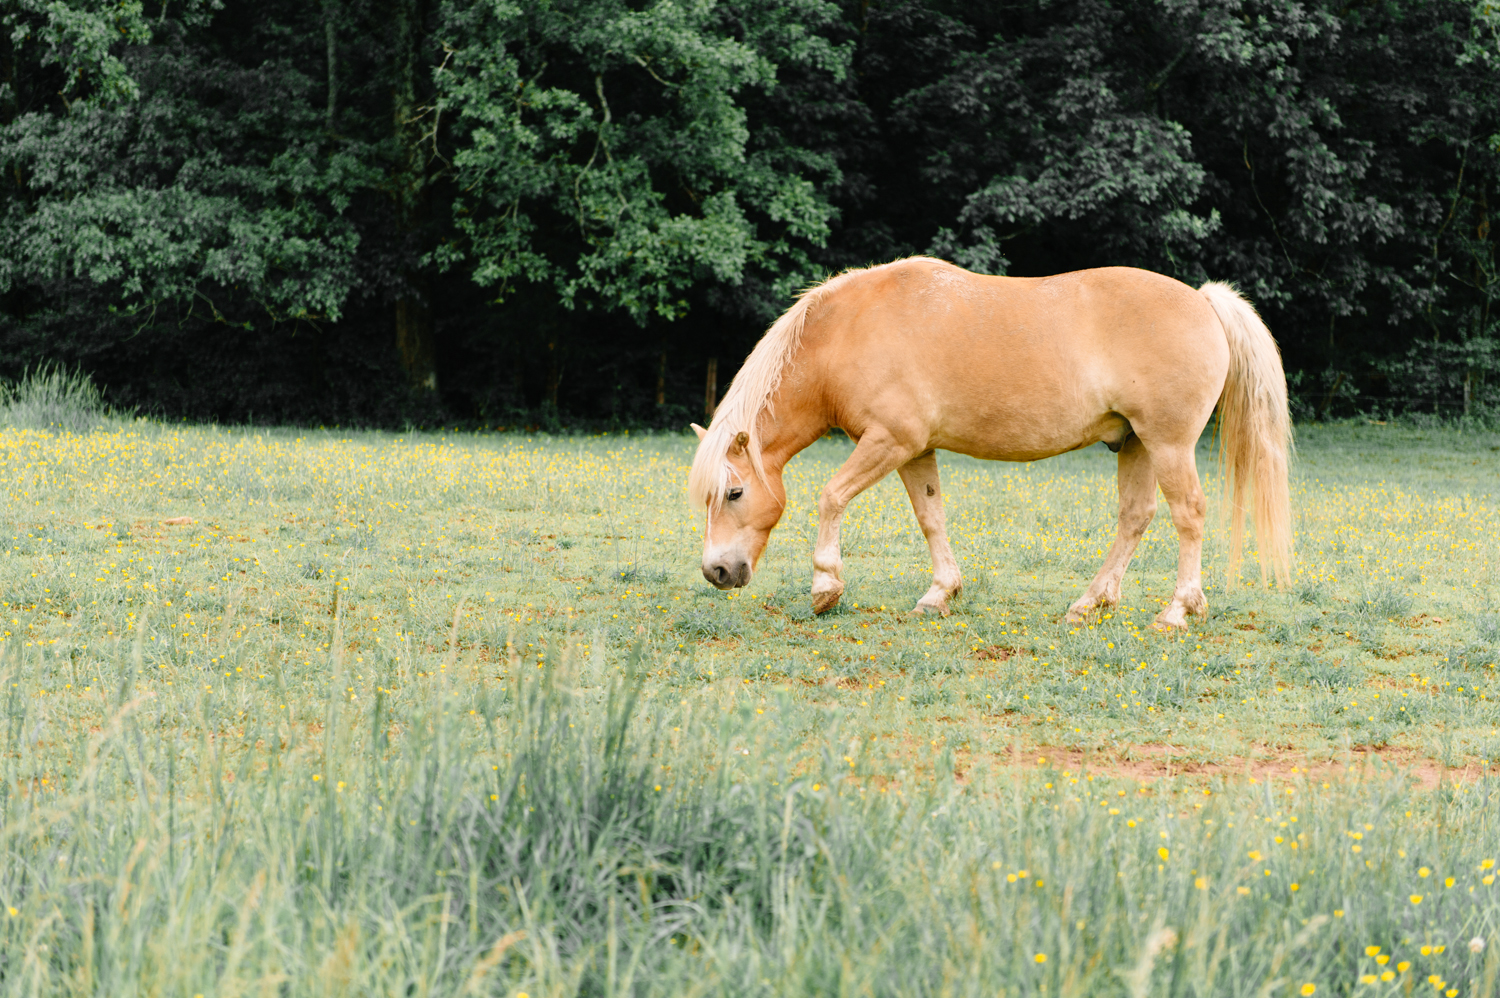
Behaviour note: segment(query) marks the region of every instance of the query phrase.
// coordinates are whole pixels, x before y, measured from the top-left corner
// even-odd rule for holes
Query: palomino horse
[[[1220,456],[1232,529],[1229,579],[1237,573],[1246,507],[1253,512],[1261,565],[1288,581],[1291,555],[1288,467],[1290,428],[1285,377],[1276,344],[1252,306],[1229,285],[1211,282],[1196,291],[1172,278],[1133,268],[1101,268],[1042,278],[982,277],[936,259],[918,257],[840,274],[808,291],[769,328],[733,381],[708,430],[694,425],[700,440],[688,483],[691,500],[708,511],[701,571],[719,589],[746,586],[785,505],[782,470],[790,458],[837,425],[858,443],[821,494],[812,591],[815,613],[833,608],[844,590],[839,524],[849,501],[894,470],[900,474],[933,557],[933,582],[913,611],[946,613],[963,580],[946,535],[935,449],[995,460],[1032,461],[1102,442],[1118,453],[1119,518],[1116,538],[1096,577],[1068,611],[1070,621],[1120,600],[1122,575],[1155,510],[1158,484],[1168,502],[1180,545],[1175,595],[1155,621],[1159,627],[1185,627],[1187,614],[1206,612],[1200,563],[1206,506],[1195,464],[1195,445],[1216,406],[1219,413]]]

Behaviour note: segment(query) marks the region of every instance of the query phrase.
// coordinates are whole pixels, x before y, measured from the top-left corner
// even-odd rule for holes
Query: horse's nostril
[[[738,561],[731,563],[722,561],[714,564],[705,564],[702,568],[703,575],[709,583],[720,589],[738,588],[748,584],[750,572],[748,562]]]

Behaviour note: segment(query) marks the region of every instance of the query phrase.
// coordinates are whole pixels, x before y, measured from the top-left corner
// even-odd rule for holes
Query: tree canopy
[[[330,0],[229,5],[207,0],[4,0],[0,19],[0,375],[46,359],[84,366],[119,403],[190,418],[391,424],[407,422],[673,424],[700,413],[711,359],[722,383],[798,288],[839,269],[926,252],[983,272],[1031,276],[1111,263],[1146,267],[1190,281],[1233,280],[1257,302],[1282,345],[1302,418],[1372,410],[1494,414],[1500,401],[1489,196],[1500,169],[1500,8],[1462,0],[1331,3],[1311,0],[1039,0],[977,5],[935,0]]]

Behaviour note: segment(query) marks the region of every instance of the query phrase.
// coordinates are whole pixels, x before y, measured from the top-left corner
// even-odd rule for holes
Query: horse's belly
[[[1131,432],[1130,423],[1116,412],[1019,412],[1000,409],[972,412],[934,427],[931,443],[933,447],[988,460],[1017,461],[1038,460],[1101,442],[1116,450]]]

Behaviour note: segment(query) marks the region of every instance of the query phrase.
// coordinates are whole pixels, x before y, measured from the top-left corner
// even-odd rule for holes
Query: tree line
[[[1300,418],[1395,412],[1491,419],[1500,409],[1496,263],[1489,210],[1500,167],[1500,9],[1487,0],[742,0],[259,0],[3,0],[0,67],[0,375],[48,361],[82,367],[121,405],[176,418],[346,424],[673,425],[701,416],[763,330],[799,288],[841,269],[924,252],[981,272],[1030,276],[1114,263],[1150,268],[1188,281],[1233,280],[1255,300],[1282,345]]]

